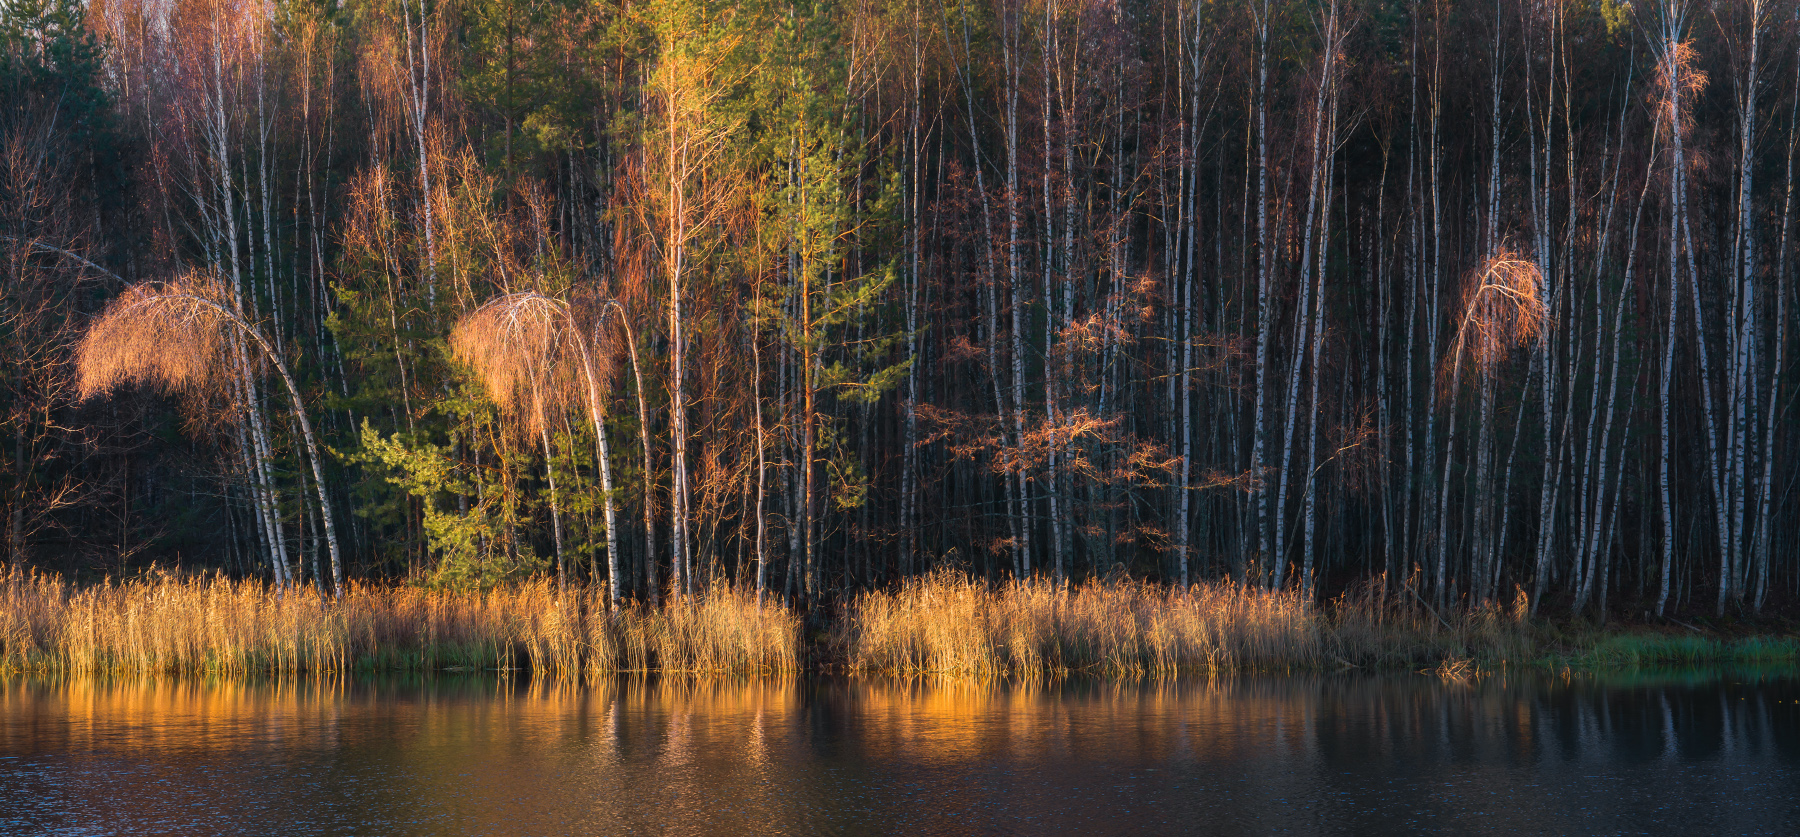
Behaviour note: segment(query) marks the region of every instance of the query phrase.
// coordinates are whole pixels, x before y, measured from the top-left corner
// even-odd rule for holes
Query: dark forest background
[[[6,562],[96,577],[168,565],[311,583],[324,575],[317,495],[284,389],[257,369],[225,391],[76,393],[73,348],[91,319],[127,285],[199,277],[221,284],[293,369],[326,451],[326,481],[351,577],[477,588],[542,571],[615,585],[629,597],[756,583],[800,601],[949,566],[987,577],[1237,579],[1330,595],[1354,583],[1404,584],[1434,603],[1529,598],[1549,613],[1747,612],[1793,602],[1796,585],[1794,374],[1795,154],[1800,138],[1800,2],[1676,0],[842,0],[357,0],[5,0],[0,5],[0,492]],[[451,329],[497,295],[529,290],[560,301],[596,351],[603,422],[560,408],[535,424],[499,407],[450,345]],[[602,491],[594,428],[605,432],[611,494]],[[609,563],[605,500],[617,507]]]

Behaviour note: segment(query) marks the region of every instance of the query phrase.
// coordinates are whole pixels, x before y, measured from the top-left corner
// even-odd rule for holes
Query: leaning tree
[[[175,392],[202,393],[225,390],[232,374],[245,369],[250,360],[242,351],[245,342],[256,347],[285,384],[294,415],[301,430],[314,479],[329,552],[334,596],[341,597],[343,581],[339,547],[317,442],[295,380],[282,357],[254,324],[242,317],[226,284],[205,274],[193,273],[173,281],[144,283],[127,287],[88,327],[77,346],[76,363],[79,395],[86,400],[130,383],[145,383]]]
[[[527,433],[541,441],[546,461],[560,589],[566,585],[561,526],[551,454],[552,416],[581,403],[593,425],[601,484],[611,603],[618,606],[622,582],[601,381],[607,376],[594,344],[578,325],[576,311],[566,302],[532,290],[498,295],[459,321],[450,336],[452,355],[468,366],[504,414],[513,417]]]

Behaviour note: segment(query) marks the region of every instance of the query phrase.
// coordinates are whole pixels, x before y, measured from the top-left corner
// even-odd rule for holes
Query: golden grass
[[[1295,590],[1272,590],[1225,581],[1198,584],[1184,590],[1138,582],[1057,586],[1042,582],[989,585],[955,573],[937,573],[909,581],[894,592],[865,593],[852,598],[831,637],[834,649],[852,671],[955,674],[977,676],[1028,676],[1064,672],[1082,672],[1112,676],[1167,675],[1195,671],[1301,669],[1417,666],[1473,657],[1492,662],[1524,659],[1531,646],[1522,608],[1479,607],[1446,621],[1424,609],[1390,603],[1372,586],[1323,606],[1311,604]]]
[[[32,571],[0,572],[0,671],[237,674],[366,670],[523,669],[560,679],[614,672],[798,673],[806,656],[799,612],[725,588],[662,607],[632,606],[609,612],[600,588],[558,593],[548,578],[489,591],[443,592],[408,586],[350,585],[340,602],[303,588],[278,590],[260,582],[162,573],[86,586]],[[1054,585],[1047,582],[992,584],[954,573],[940,572],[907,581],[894,590],[848,597],[818,651],[848,671],[990,677],[1083,673],[1119,677],[1239,670],[1324,670],[1352,667],[1425,670],[1445,675],[1541,657],[1540,636],[1525,620],[1525,600],[1438,614],[1400,584],[1383,589],[1377,581],[1321,606],[1298,593],[1220,581],[1180,589],[1139,582]]]
[[[854,670],[997,676],[1082,671],[1118,676],[1247,667],[1318,667],[1327,659],[1327,642],[1314,612],[1295,592],[1242,587],[1228,582],[1196,585],[1186,591],[1138,582],[1057,587],[1048,583],[987,585],[955,573],[937,573],[907,582],[896,592],[862,594],[852,600],[834,638]]]
[[[635,608],[608,614],[600,590],[572,592],[559,597],[548,579],[487,592],[446,593],[405,586],[350,585],[337,603],[311,589],[277,590],[261,582],[158,574],[140,579],[83,586],[36,572],[10,571],[0,575],[0,670],[165,673],[339,672],[356,669],[530,668],[536,673],[567,677],[619,671],[677,671],[792,672],[800,668],[798,616],[778,606],[756,604],[754,597],[725,589],[662,609]]]

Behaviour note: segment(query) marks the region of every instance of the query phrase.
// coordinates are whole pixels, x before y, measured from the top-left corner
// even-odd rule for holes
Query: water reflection
[[[0,680],[0,834],[321,834],[1100,833],[1800,833],[1800,687],[1789,677],[1752,671],[1608,680],[1516,677],[1450,684],[1418,675],[1229,678],[1152,683],[1070,682],[1031,684],[874,680],[622,680],[573,685],[465,678],[260,682],[185,680]]]

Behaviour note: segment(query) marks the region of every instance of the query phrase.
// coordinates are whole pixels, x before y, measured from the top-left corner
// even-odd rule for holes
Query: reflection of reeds
[[[158,577],[80,587],[50,575],[13,571],[0,575],[0,669],[24,670],[246,673],[370,669],[523,668],[560,676],[627,670],[698,671],[796,671],[799,666],[799,620],[793,613],[775,606],[758,606],[752,596],[721,590],[664,609],[628,608],[609,614],[600,590],[558,594],[547,580],[486,592],[447,593],[410,587],[349,586],[338,603],[307,589],[275,590],[264,584],[213,577]]]

